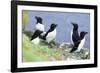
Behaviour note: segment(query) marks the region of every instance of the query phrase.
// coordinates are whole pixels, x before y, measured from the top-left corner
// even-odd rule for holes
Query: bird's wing
[[[77,50],[80,42],[80,40],[76,42],[74,42],[74,45],[70,52],[71,53]]]
[[[46,40],[45,36],[46,32],[44,32],[40,34],[39,37],[40,39],[45,40]]]
[[[74,43],[78,42],[80,39],[80,37],[77,31],[76,33],[72,34],[72,38],[73,42]]]
[[[45,33],[44,37],[46,37],[51,30],[50,29]]]
[[[79,45],[81,41],[80,39],[79,41],[75,42],[74,46],[78,48]]]
[[[41,34],[39,30],[36,30],[32,36],[31,40],[32,40],[36,38]]]

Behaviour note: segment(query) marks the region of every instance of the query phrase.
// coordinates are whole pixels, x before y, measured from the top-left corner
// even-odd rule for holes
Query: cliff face
[[[72,46],[70,43],[62,42],[64,43],[59,44],[53,41],[52,43],[51,41],[51,45],[48,45],[46,42],[42,41],[41,42],[39,45],[36,45],[32,43],[31,42],[29,38],[26,34],[23,34],[23,62],[30,62],[45,61],[58,61],[67,60],[65,61],[72,60],[81,60],[90,59],[90,53],[89,49],[85,48],[81,49],[81,51],[76,53],[75,52],[71,53],[68,52],[71,50]]]

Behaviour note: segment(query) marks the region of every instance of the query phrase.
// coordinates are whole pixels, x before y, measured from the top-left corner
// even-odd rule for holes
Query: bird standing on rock
[[[83,31],[81,32],[80,33],[79,41],[78,39],[77,42],[74,42],[74,45],[70,52],[70,53],[74,52],[78,52],[82,49],[85,42],[85,36],[88,32]]]
[[[34,33],[31,38],[31,42],[35,44],[39,44],[40,40],[39,36],[44,32],[44,27],[42,18],[40,17],[35,16],[36,20],[36,24],[35,29],[36,29]]]
[[[47,31],[43,37],[43,41],[44,40],[48,43],[49,43],[56,38],[56,30],[57,24],[52,23],[49,30]]]

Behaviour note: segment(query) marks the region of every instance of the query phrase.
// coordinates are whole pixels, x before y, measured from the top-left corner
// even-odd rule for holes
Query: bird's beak
[[[70,23],[73,25],[74,27],[74,23]]]
[[[59,25],[55,24],[56,27]]]

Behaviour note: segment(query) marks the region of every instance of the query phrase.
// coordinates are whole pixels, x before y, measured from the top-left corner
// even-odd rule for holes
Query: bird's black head
[[[83,31],[81,32],[80,33],[80,38],[84,38],[84,37],[88,32]]]
[[[55,29],[57,26],[57,24],[53,23],[52,23],[50,27],[51,29]]]
[[[35,23],[38,24],[38,23],[42,24],[42,18],[40,17],[35,16],[37,22]]]
[[[71,22],[73,23],[71,23],[76,31],[78,28],[78,24]]]

